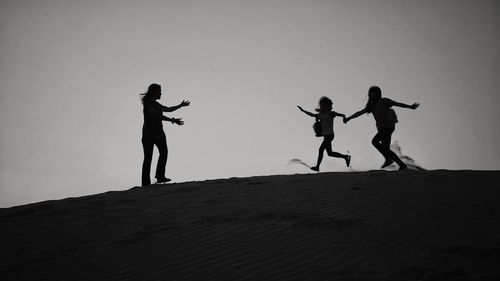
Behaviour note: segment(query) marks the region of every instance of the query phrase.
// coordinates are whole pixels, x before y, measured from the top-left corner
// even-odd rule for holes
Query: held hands
[[[346,124],[350,119],[348,117],[344,117],[343,120],[344,124]]]

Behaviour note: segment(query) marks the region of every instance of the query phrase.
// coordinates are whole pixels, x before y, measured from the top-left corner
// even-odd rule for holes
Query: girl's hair
[[[146,93],[144,93],[140,94],[142,103],[149,101],[150,101],[153,99],[153,95],[159,91],[161,90],[161,86],[158,84],[152,83],[154,84],[149,85],[148,89],[147,89]]]
[[[321,113],[326,112],[328,112],[332,110],[332,105],[333,103],[331,99],[325,96],[324,96],[320,98],[318,104],[318,108],[315,109],[316,111]]]
[[[369,88],[368,95],[369,98],[367,103],[365,107],[365,109],[367,113],[371,113],[373,109],[373,107],[382,97],[381,89],[377,86],[373,86]]]

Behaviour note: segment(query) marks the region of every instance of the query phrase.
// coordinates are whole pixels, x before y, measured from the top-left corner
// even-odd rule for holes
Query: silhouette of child
[[[162,121],[169,121],[178,125],[182,125],[185,123],[179,118],[172,118],[164,116],[161,112],[171,112],[190,104],[190,102],[183,100],[179,105],[171,107],[164,106],[156,101],[160,99],[162,94],[160,85],[156,84],[151,84],[148,88],[147,92],[143,94],[141,98],[143,106],[144,123],[142,133],[142,143],[144,154],[144,159],[142,167],[142,186],[150,185],[150,171],[153,153],[153,149],[156,144],[159,152],[159,156],[157,164],[155,178],[157,179],[157,183],[168,182],[171,180],[165,177],[165,170],[168,154],[168,150],[166,138],[163,128]]]
[[[407,166],[390,148],[392,132],[394,132],[396,123],[398,122],[395,111],[391,107],[396,106],[406,108],[415,109],[419,107],[419,103],[416,103],[409,105],[402,103],[396,102],[388,98],[382,98],[381,89],[377,86],[373,86],[369,88],[368,95],[369,99],[364,109],[363,109],[344,119],[344,123],[345,123],[366,113],[367,114],[372,113],[376,122],[377,134],[373,137],[372,142],[373,146],[384,156],[385,160],[381,168],[384,168],[390,165],[395,161],[399,166],[399,170],[403,170],[407,168]]]
[[[309,112],[305,110],[301,107],[297,106],[301,111],[310,116],[316,118],[320,125],[320,134],[317,136],[323,136],[323,141],[319,148],[319,152],[317,161],[316,166],[310,168],[313,170],[319,172],[319,168],[323,158],[323,154],[325,150],[330,157],[343,158],[345,161],[348,168],[350,165],[351,156],[332,151],[332,142],[334,138],[333,121],[336,116],[346,118],[345,114],[338,113],[332,110],[332,100],[327,97],[321,97],[319,101],[319,106],[316,110],[316,114]]]

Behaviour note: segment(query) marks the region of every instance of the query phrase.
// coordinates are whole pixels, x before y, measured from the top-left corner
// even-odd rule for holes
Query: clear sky
[[[140,184],[142,107],[138,98],[151,82],[163,85],[162,105],[175,105],[184,99],[192,100],[191,106],[166,115],[183,118],[185,125],[180,127],[164,123],[170,152],[166,175],[178,181],[290,173],[308,173],[307,168],[286,165],[292,157],[314,164],[321,139],[315,137],[311,126],[314,120],[300,112],[296,104],[312,111],[323,94],[332,98],[336,112],[351,114],[364,106],[370,85],[380,85],[385,96],[404,103],[421,102],[419,110],[397,109],[399,121],[393,140],[398,140],[406,154],[428,169],[500,169],[500,113],[500,1],[415,0],[337,0],[173,1],[97,0],[93,1],[35,0],[1,0],[0,5],[0,207],[129,188]],[[357,170],[377,169],[384,160],[369,143],[376,130],[372,116],[364,116],[345,124],[335,119],[334,150],[352,153],[352,167]],[[322,171],[346,171],[342,160],[325,158]]]

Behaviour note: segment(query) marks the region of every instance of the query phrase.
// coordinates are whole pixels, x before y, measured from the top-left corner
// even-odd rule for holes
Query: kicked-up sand
[[[226,179],[161,185],[20,206],[0,210],[0,280],[287,280],[477,280],[500,280],[500,171],[456,171],[436,170],[390,172],[382,171],[288,175]]]

